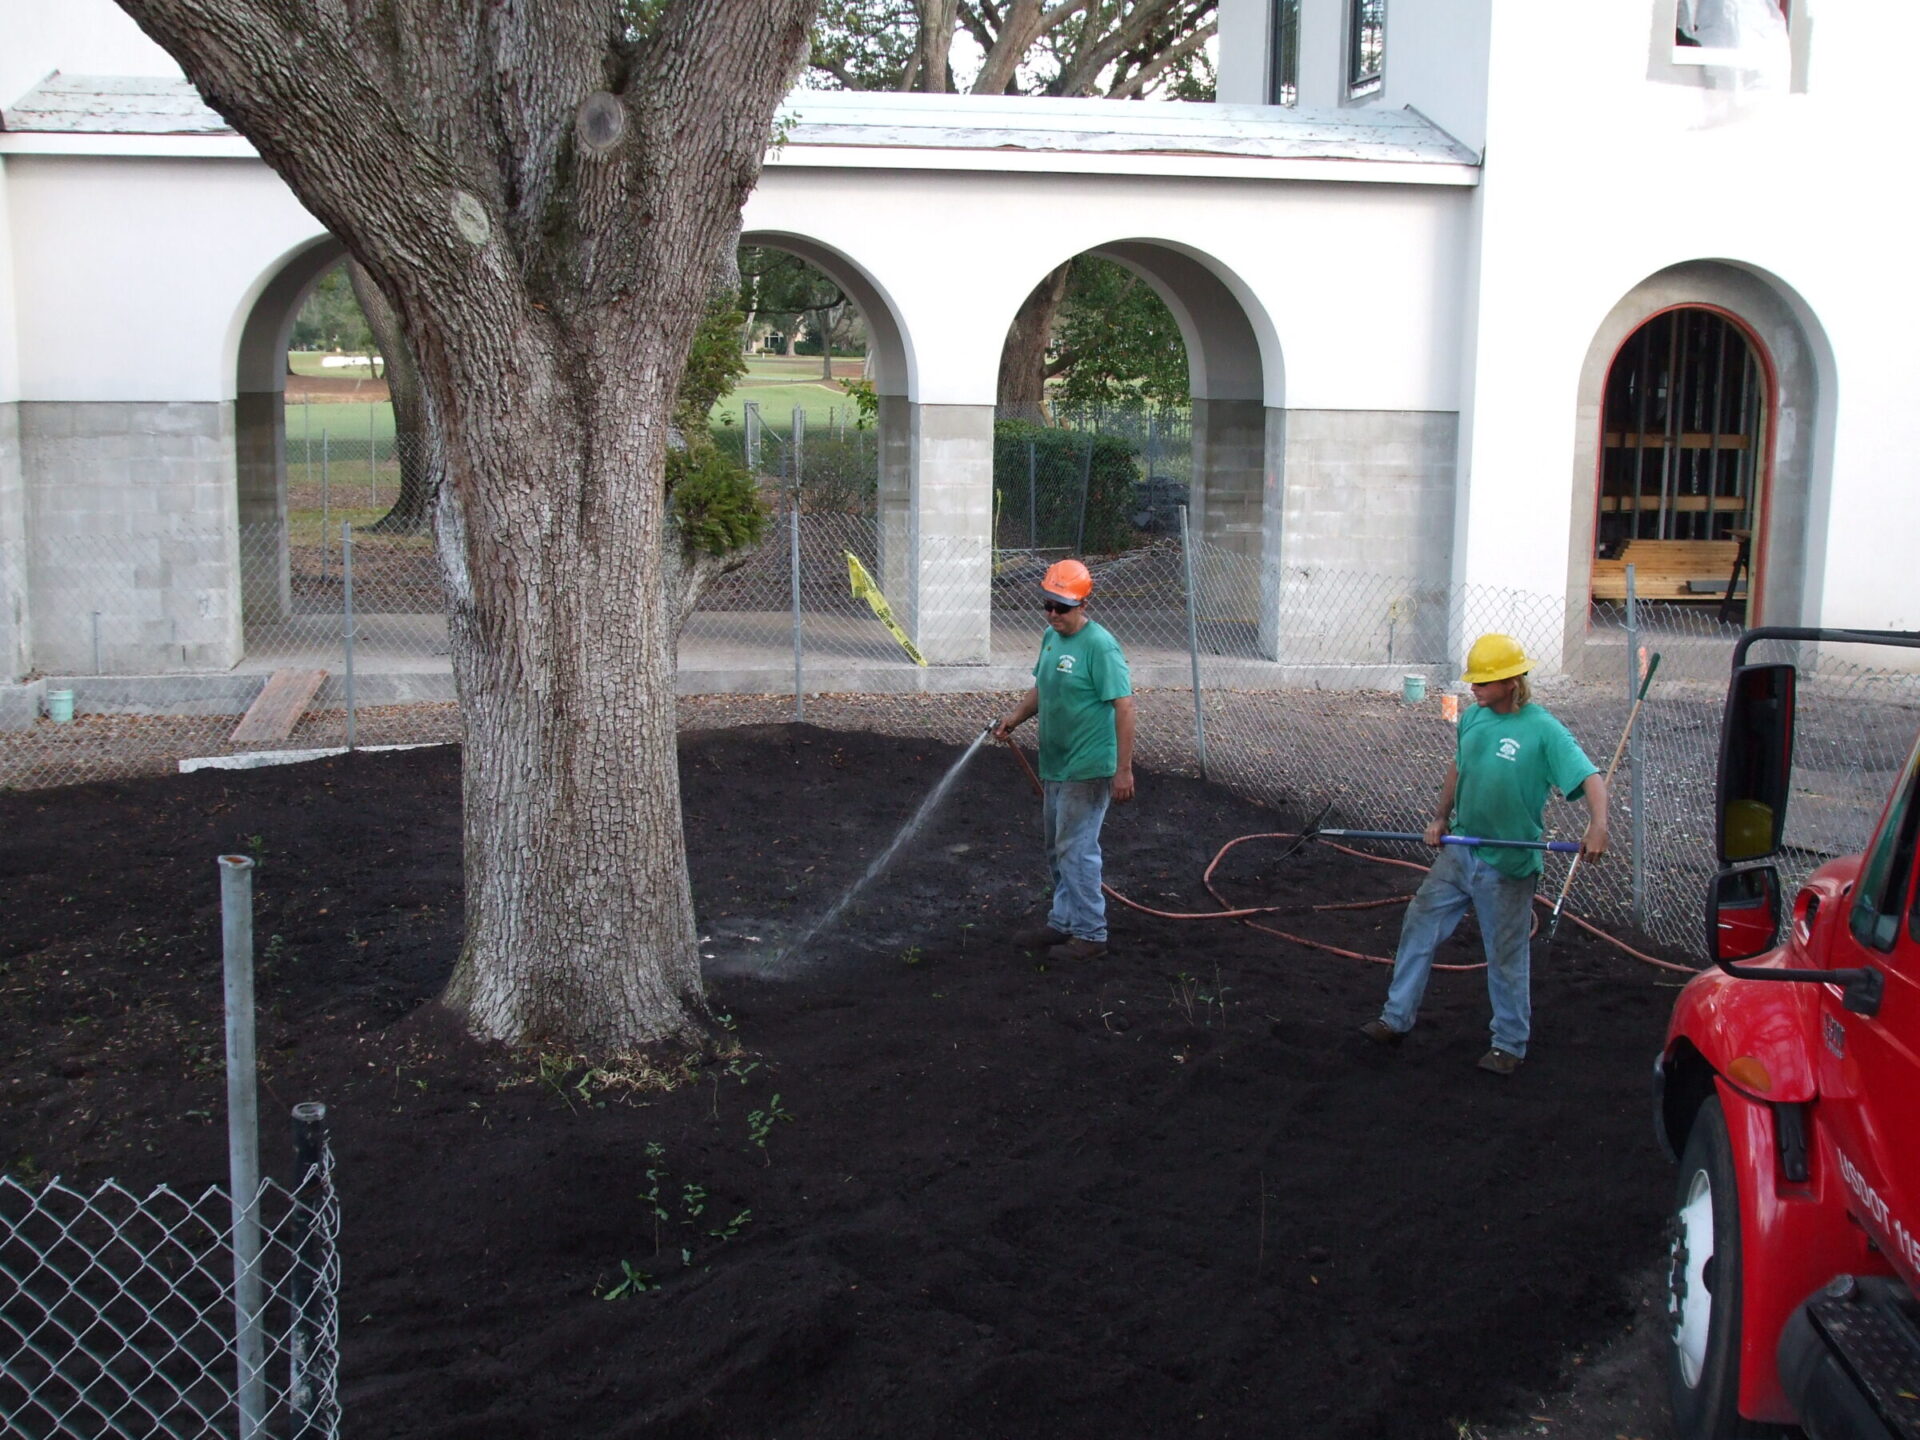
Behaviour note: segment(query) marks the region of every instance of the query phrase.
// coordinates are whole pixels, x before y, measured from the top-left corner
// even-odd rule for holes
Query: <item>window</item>
[[[1348,96],[1356,98],[1377,92],[1383,86],[1386,0],[1350,0],[1348,36]]]
[[[1298,101],[1300,0],[1273,0],[1270,58],[1268,104],[1294,106]]]
[[[1754,70],[1789,62],[1789,0],[1676,0],[1673,62],[1677,64],[1737,66]]]
[[[1920,745],[1909,758],[1899,795],[1890,808],[1872,850],[1866,856],[1852,902],[1849,921],[1855,938],[1863,945],[1882,951],[1892,951],[1898,935],[1901,911],[1911,877],[1916,845],[1916,830],[1920,828],[1920,804],[1915,803],[1915,791],[1920,788]]]

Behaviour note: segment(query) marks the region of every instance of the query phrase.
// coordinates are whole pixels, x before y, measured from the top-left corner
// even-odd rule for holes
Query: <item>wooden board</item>
[[[1723,596],[1740,548],[1737,540],[1661,540],[1637,539],[1628,542],[1618,557],[1593,561],[1590,593],[1597,600],[1625,600],[1627,564],[1635,567],[1635,592],[1639,599],[1709,601]]]
[[[280,670],[273,673],[230,737],[233,742],[276,742],[285,740],[327,677],[326,670]]]

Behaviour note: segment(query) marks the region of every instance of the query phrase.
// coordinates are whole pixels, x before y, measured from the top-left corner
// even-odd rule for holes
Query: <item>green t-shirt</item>
[[[1039,702],[1039,773],[1045,781],[1076,781],[1111,777],[1117,772],[1118,748],[1112,701],[1132,694],[1128,664],[1118,642],[1099,623],[1089,620],[1073,637],[1063,636],[1050,627],[1044,636],[1033,673]]]
[[[1484,706],[1471,706],[1459,720],[1456,761],[1458,775],[1453,832],[1495,839],[1539,840],[1543,833],[1543,813],[1550,786],[1575,799],[1596,768],[1564,726],[1542,706],[1531,703],[1506,716]],[[1478,853],[1492,867],[1518,879],[1540,873],[1543,857],[1540,851],[1486,847]]]

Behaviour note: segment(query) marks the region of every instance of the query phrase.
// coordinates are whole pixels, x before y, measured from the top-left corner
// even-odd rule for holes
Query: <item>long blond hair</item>
[[[1523,673],[1515,678],[1514,705],[1515,711],[1531,703],[1531,689],[1527,675]]]

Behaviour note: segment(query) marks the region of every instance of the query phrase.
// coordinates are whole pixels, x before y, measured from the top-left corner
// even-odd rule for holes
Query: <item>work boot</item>
[[[1523,1058],[1496,1047],[1491,1049],[1477,1061],[1477,1069],[1501,1076],[1512,1076],[1523,1064]]]
[[[1047,951],[1048,957],[1055,962],[1083,961],[1095,959],[1105,955],[1108,949],[1106,942],[1082,938],[1069,938],[1063,943],[1055,945]]]
[[[1369,1040],[1381,1046],[1391,1047],[1401,1044],[1405,1036],[1405,1032],[1393,1029],[1382,1018],[1373,1018],[1359,1027],[1359,1033]]]
[[[1031,951],[1048,949],[1068,941],[1072,937],[1046,924],[1042,924],[1015,931],[1010,939],[1016,948]]]

